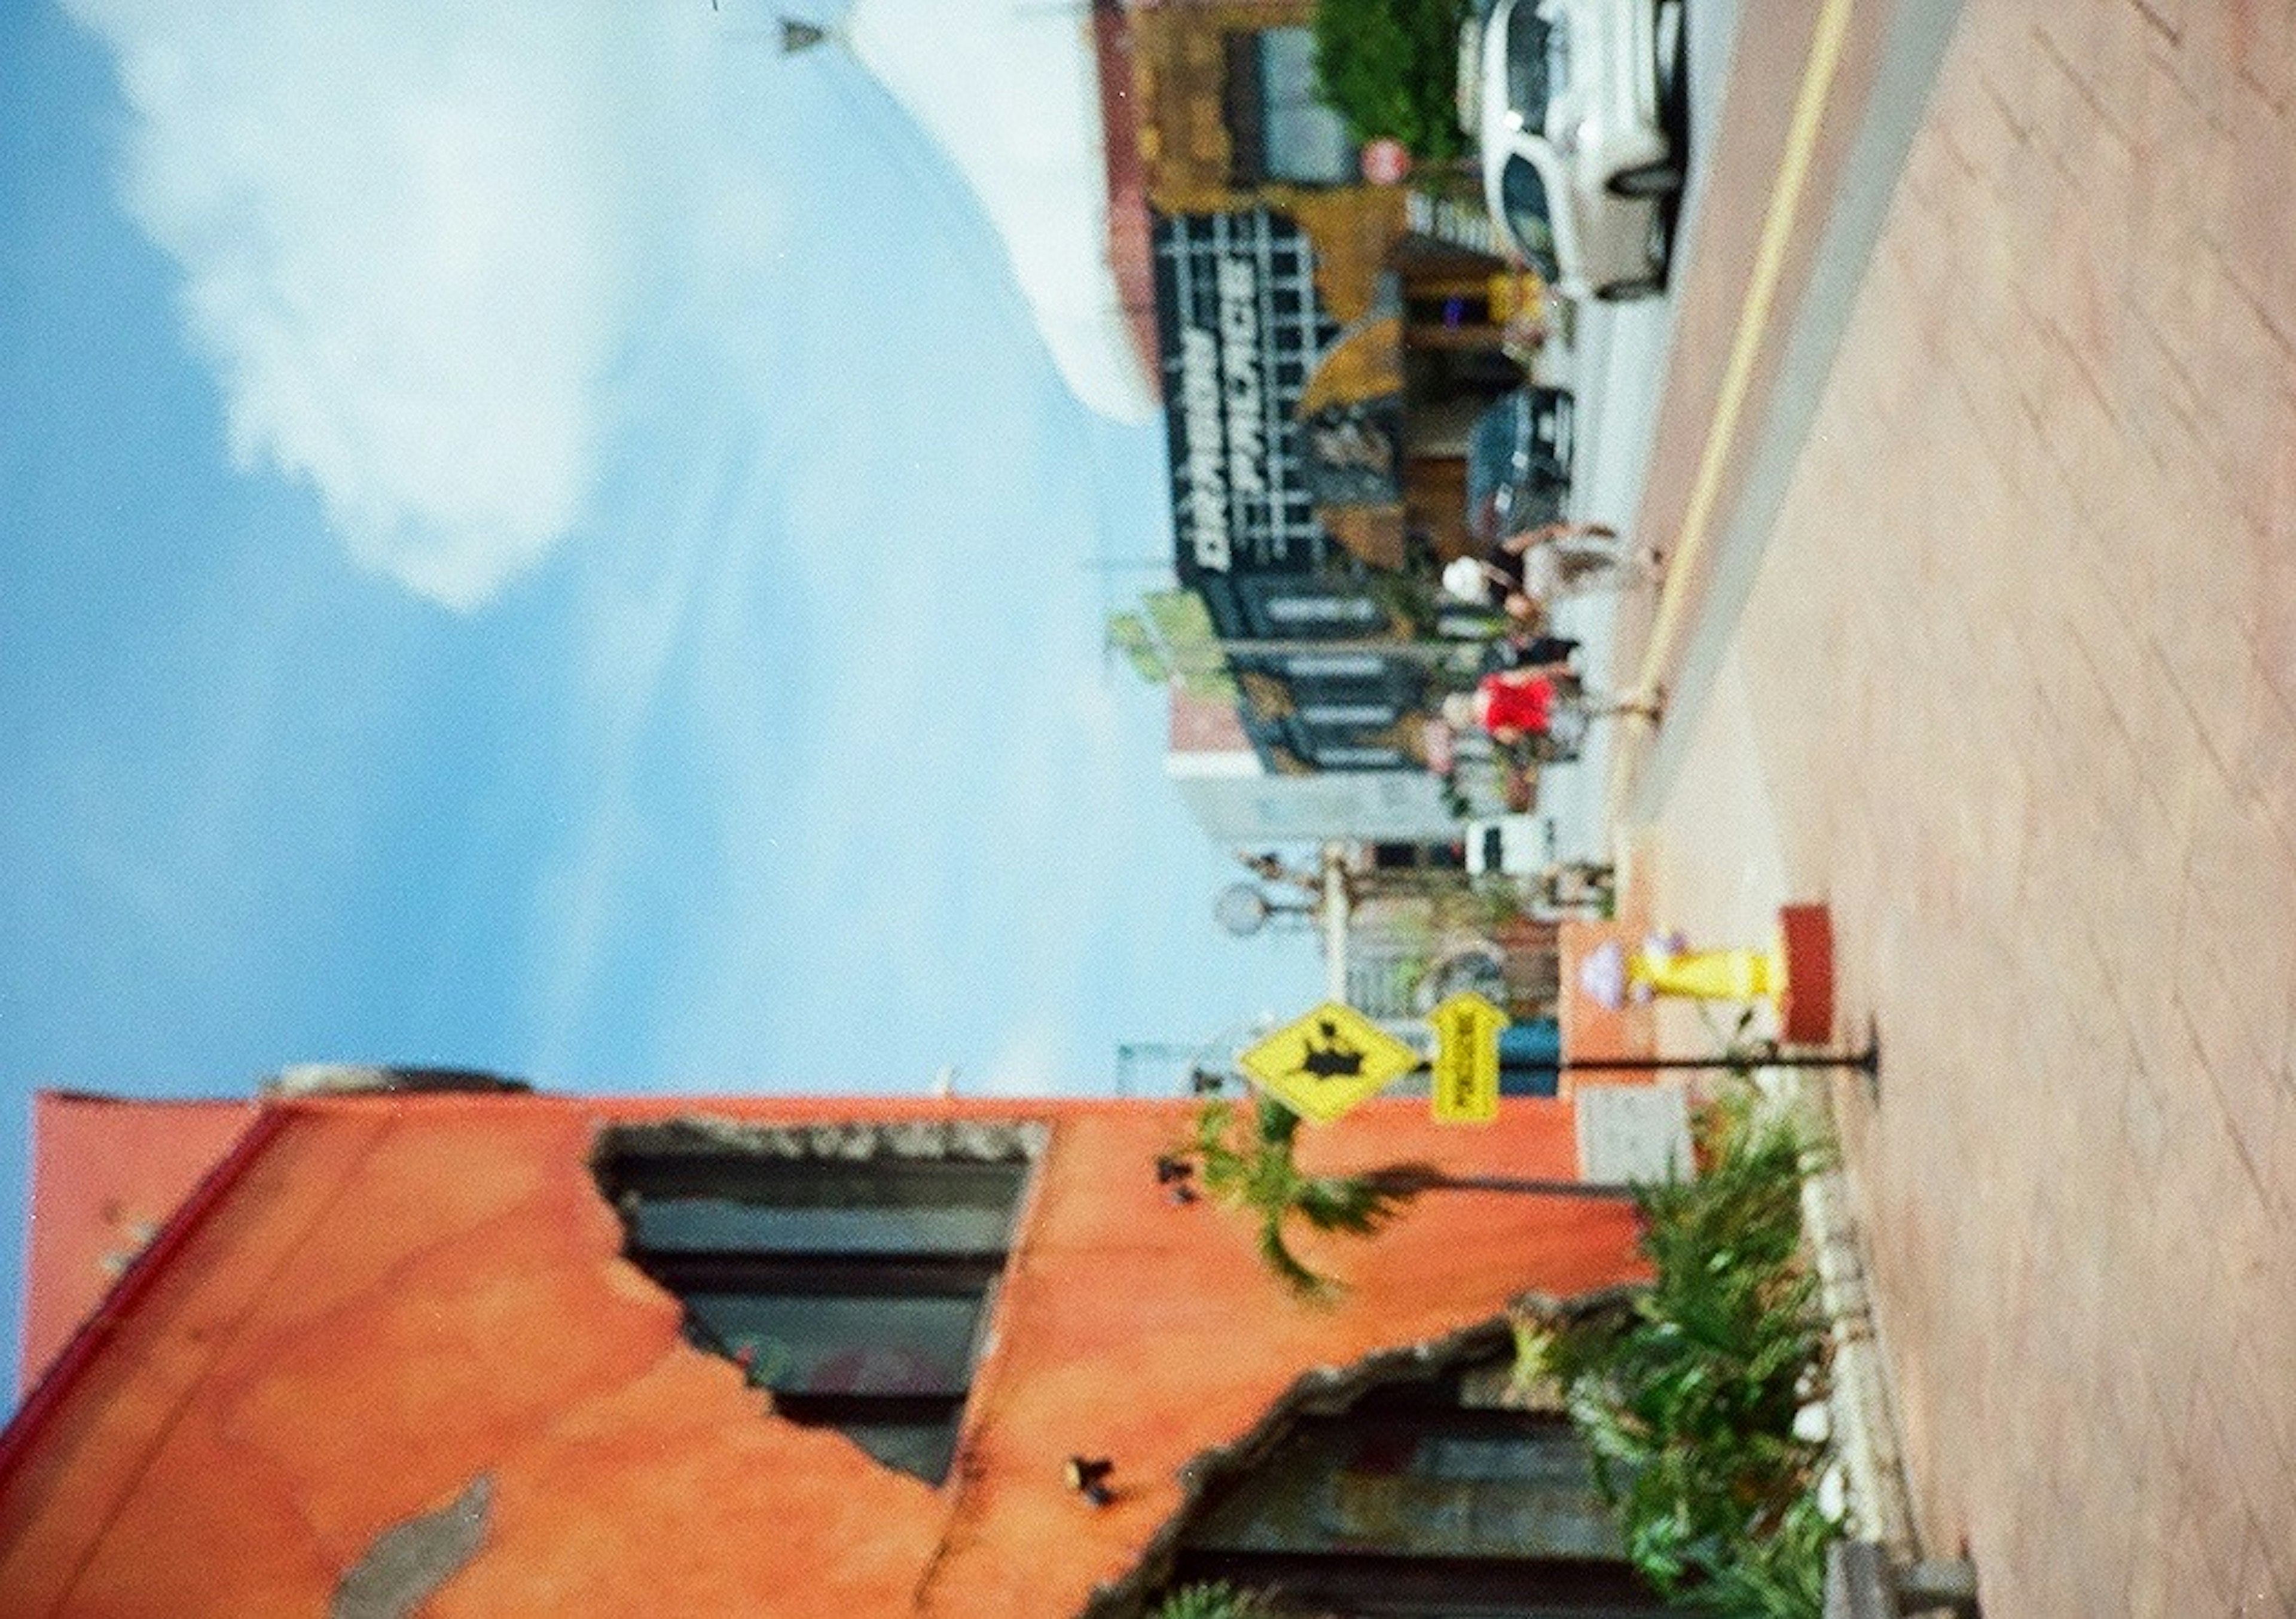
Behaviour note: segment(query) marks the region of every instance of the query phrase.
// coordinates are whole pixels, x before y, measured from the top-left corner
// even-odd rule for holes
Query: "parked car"
[[[1573,446],[1574,408],[1571,394],[1560,389],[1527,385],[1500,397],[1478,417],[1468,435],[1466,462],[1467,502],[1466,521],[1470,533],[1486,548],[1521,530],[1562,519],[1570,487]]]
[[[1678,111],[1684,46],[1683,0],[1498,0],[1468,26],[1462,50],[1461,111],[1479,141],[1486,203],[1505,248],[1569,296],[1618,300],[1655,295],[1663,289],[1670,206],[1685,181]]]

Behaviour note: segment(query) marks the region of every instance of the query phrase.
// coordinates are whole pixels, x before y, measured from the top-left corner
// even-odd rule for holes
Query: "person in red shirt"
[[[1506,745],[1544,738],[1551,732],[1559,695],[1558,679],[1569,671],[1561,665],[1547,665],[1536,668],[1505,670],[1485,676],[1473,693],[1458,694],[1444,701],[1442,714],[1456,729],[1473,726],[1485,730],[1496,743]],[[1620,700],[1598,703],[1583,709],[1588,719],[1631,713],[1655,721],[1661,712],[1657,703],[1648,701]]]
[[[1506,743],[1528,736],[1543,736],[1552,730],[1555,694],[1554,680],[1543,672],[1533,670],[1497,671],[1480,681],[1474,695],[1474,719],[1496,741]]]

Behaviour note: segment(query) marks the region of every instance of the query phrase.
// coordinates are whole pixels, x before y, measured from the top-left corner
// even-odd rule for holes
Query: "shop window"
[[[1320,185],[1348,184],[1357,177],[1357,157],[1342,119],[1318,95],[1312,29],[1305,27],[1286,27],[1227,34],[1225,111],[1233,156],[1231,178],[1239,187],[1278,184]]]
[[[1596,1491],[1586,1451],[1567,1419],[1555,1411],[1506,1409],[1486,1401],[1506,1384],[1504,1368],[1496,1365],[1437,1383],[1375,1391],[1345,1411],[1298,1417],[1257,1464],[1214,1486],[1185,1526],[1167,1589],[1215,1580],[1268,1593],[1300,1611],[1366,1619],[1543,1619],[1597,1615],[1630,1619],[1671,1612],[1627,1565],[1615,1520]]]
[[[674,1128],[620,1131],[600,1157],[599,1179],[625,1221],[627,1258],[685,1303],[688,1340],[741,1366],[753,1385],[771,1392],[776,1414],[793,1421],[838,1428],[880,1461],[937,1483],[947,1475],[988,1306],[1004,1261],[1013,1213],[1028,1166],[1025,1157],[807,1156],[782,1150],[745,1150],[738,1134],[676,1138]]]
[[[1294,655],[1284,660],[1284,669],[1292,678],[1378,678],[1386,672],[1385,662],[1374,653],[1341,653]]]
[[[1365,596],[1296,595],[1273,596],[1265,603],[1266,616],[1279,625],[1304,626],[1317,625],[1360,626],[1383,622],[1386,616],[1376,602]]]
[[[1301,703],[1297,715],[1303,723],[1312,726],[1339,728],[1385,726],[1398,718],[1395,704],[1384,703],[1311,702]]]
[[[1400,767],[1406,761],[1398,751],[1389,748],[1355,746],[1318,747],[1315,752],[1315,763],[1327,768],[1390,768]]]

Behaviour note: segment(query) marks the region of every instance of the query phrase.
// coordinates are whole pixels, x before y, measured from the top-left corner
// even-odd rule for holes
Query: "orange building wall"
[[[1371,307],[1376,284],[1406,225],[1404,190],[1379,185],[1303,186],[1277,184],[1240,188],[1232,181],[1233,151],[1224,106],[1226,34],[1308,23],[1315,13],[1314,0],[1216,0],[1134,11],[1130,17],[1136,138],[1148,204],[1161,214],[1218,213],[1263,205],[1295,219],[1315,242],[1315,283],[1324,308],[1343,326],[1360,319]]]
[[[25,1284],[25,1311],[19,1361],[19,1393],[31,1388],[71,1336],[206,1172],[221,1159],[256,1116],[256,1105],[242,1101],[180,1102],[160,1106],[88,1096],[42,1092],[33,1108],[34,1161]]]
[[[1629,1001],[1620,1008],[1607,1008],[1579,987],[1580,965],[1598,949],[1611,942],[1626,952],[1638,949],[1650,929],[1638,916],[1614,921],[1567,920],[1560,926],[1561,987],[1559,1015],[1562,1049],[1566,1058],[1585,1060],[1651,1056],[1655,1051],[1654,1021],[1650,1006]],[[1589,1084],[1652,1083],[1658,1078],[1653,1070],[1605,1071],[1576,1074],[1565,1069],[1562,1081],[1563,1094]]]
[[[1525,1289],[1564,1296],[1639,1274],[1626,1209],[1480,1194],[1433,1194],[1380,1238],[1302,1246],[1352,1288],[1336,1309],[1295,1303],[1259,1268],[1245,1223],[1208,1204],[1169,1204],[1151,1168],[1188,1117],[1183,1104],[602,1103],[566,1098],[400,1097],[299,1102],[196,1228],[176,1235],[168,1262],[30,1431],[12,1430],[0,1472],[0,1613],[312,1615],[381,1533],[490,1477],[494,1493],[482,1548],[422,1610],[439,1618],[525,1613],[823,1615],[1076,1614],[1183,1505],[1183,1464],[1250,1429],[1302,1374],[1485,1320]],[[951,1480],[939,1490],[878,1465],[836,1434],[779,1422],[733,1368],[684,1344],[677,1303],[618,1256],[621,1233],[586,1165],[604,1123],[700,1112],[763,1121],[1041,1117],[1054,1124],[1005,1273]],[[1572,1173],[1568,1104],[1510,1100],[1496,1127],[1438,1130],[1419,1103],[1374,1104],[1342,1124],[1308,1132],[1311,1167],[1430,1158],[1464,1172]],[[1077,1451],[1114,1458],[1118,1500],[1096,1512],[1064,1487],[1062,1460]]]

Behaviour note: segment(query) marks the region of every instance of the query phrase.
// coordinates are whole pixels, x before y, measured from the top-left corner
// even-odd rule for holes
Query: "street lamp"
[[[1214,917],[1222,929],[1238,939],[1257,934],[1272,920],[1287,917],[1308,918],[1319,908],[1312,900],[1286,902],[1270,896],[1267,891],[1250,882],[1237,882],[1222,890],[1214,901]]]

